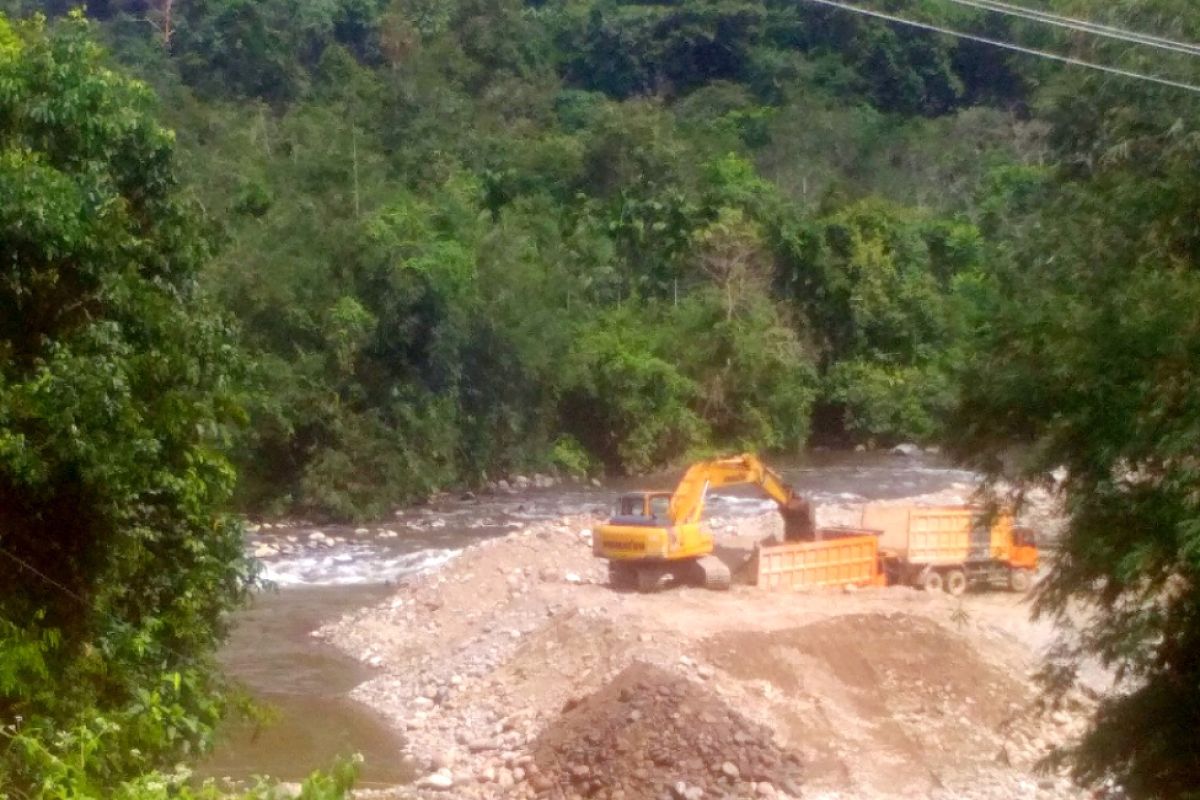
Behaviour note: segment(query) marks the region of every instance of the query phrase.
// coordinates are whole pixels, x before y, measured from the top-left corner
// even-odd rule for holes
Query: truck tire
[[[1018,593],[1023,593],[1028,591],[1032,585],[1033,579],[1031,570],[1014,568],[1009,572],[1009,585],[1011,590]]]
[[[922,589],[927,592],[936,592],[942,590],[944,583],[942,575],[934,570],[930,569],[921,574],[918,578],[918,588]]]
[[[946,592],[952,596],[958,597],[965,593],[968,583],[966,575],[962,569],[953,569],[944,574],[944,588]]]
[[[637,570],[634,565],[617,561],[608,561],[608,577],[611,588],[620,591],[629,591],[637,588],[638,582]]]
[[[880,568],[886,582],[887,586],[905,585],[904,574],[901,564],[896,559],[884,557],[880,559]]]

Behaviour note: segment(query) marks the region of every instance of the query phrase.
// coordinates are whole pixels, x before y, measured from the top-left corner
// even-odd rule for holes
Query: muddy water
[[[402,743],[381,720],[364,707],[348,702],[346,692],[370,677],[370,668],[311,638],[310,632],[332,618],[383,598],[387,590],[381,586],[304,587],[260,594],[239,616],[235,629],[219,658],[227,674],[235,678],[274,719],[262,724],[233,720],[220,731],[216,753],[197,767],[198,777],[241,780],[265,774],[287,781],[300,781],[317,767],[328,767],[335,757],[362,753],[367,764],[362,776],[364,785],[392,785],[409,777],[400,766],[397,752]]]
[[[426,507],[401,511],[391,520],[360,527],[273,526],[256,529],[247,545],[264,563],[264,574],[279,587],[239,615],[233,636],[221,656],[227,672],[259,699],[276,710],[277,723],[263,730],[233,725],[225,730],[218,751],[199,768],[204,775],[242,779],[261,773],[296,781],[340,755],[363,754],[362,783],[367,786],[395,784],[410,778],[399,764],[401,741],[367,708],[348,699],[349,690],[372,675],[372,670],[308,635],[326,621],[378,600],[404,579],[442,565],[470,542],[564,515],[606,511],[617,493],[635,485],[618,481],[604,487],[571,486],[520,493],[443,501]],[[975,480],[971,473],[953,469],[933,456],[912,459],[878,454],[814,453],[802,462],[784,466],[780,471],[796,489],[818,504],[846,504],[903,497],[953,489],[967,499]],[[770,510],[774,505],[746,486],[710,495],[708,512],[722,516],[752,515]],[[679,475],[666,474],[636,481],[639,488],[672,487]]]

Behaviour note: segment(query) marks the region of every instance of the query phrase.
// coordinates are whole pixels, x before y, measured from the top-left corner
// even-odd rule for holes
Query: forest
[[[0,0],[0,538],[22,562],[0,562],[0,577],[25,589],[0,599],[0,797],[173,796],[159,770],[205,748],[229,695],[210,665],[227,614],[255,582],[233,512],[333,520],[374,519],[437,492],[537,470],[575,477],[645,473],[720,449],[796,455],[813,446],[935,445],[1010,486],[1044,485],[1051,470],[1068,467],[1066,556],[1038,603],[1051,616],[1080,598],[1110,612],[1079,645],[1144,680],[1145,689],[1113,702],[1075,759],[1081,780],[1118,776],[1134,797],[1178,797],[1200,790],[1200,764],[1186,751],[1200,713],[1200,406],[1200,191],[1200,98],[1195,90],[1108,74],[800,0],[98,0]],[[854,5],[1190,85],[1200,81],[1196,53],[1090,36],[954,0],[882,0]],[[1184,0],[1053,0],[1037,7],[1183,41],[1200,41],[1200,11]],[[311,791],[339,792],[340,772]]]
[[[240,504],[249,510],[333,518],[373,518],[437,490],[530,471],[624,474],[659,468],[710,448],[798,452],[810,442],[844,445],[937,444],[952,393],[954,355],[988,270],[984,231],[1012,196],[1036,191],[1046,158],[1045,125],[1029,113],[1035,76],[987,47],[917,35],[788,2],[602,3],[283,1],[181,3],[169,12],[145,2],[97,3],[87,10],[116,61],[155,88],[159,119],[177,135],[179,178],[205,215],[215,255],[199,276],[206,294],[240,330],[251,421],[237,444]]]

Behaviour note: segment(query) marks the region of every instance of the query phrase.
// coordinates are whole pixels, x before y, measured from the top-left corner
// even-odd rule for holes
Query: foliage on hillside
[[[553,468],[567,451],[574,467],[620,473],[652,469],[715,446],[795,452],[813,435],[843,442],[936,439],[952,387],[946,372],[968,277],[983,270],[974,215],[991,170],[1038,157],[1041,129],[988,105],[1022,97],[1026,80],[993,51],[784,3],[734,0],[655,5],[613,2],[491,2],[211,0],[173,6],[141,0],[114,0],[92,5],[116,54],[155,85],[179,139],[184,176],[218,227],[221,248],[202,280],[240,324],[256,387],[248,432],[239,442],[240,503],[258,511],[296,510],[340,518],[374,516],[443,487],[523,470]],[[930,146],[930,138],[957,144],[949,153]]]

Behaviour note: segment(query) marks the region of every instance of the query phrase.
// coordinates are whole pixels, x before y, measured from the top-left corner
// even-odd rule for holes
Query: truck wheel
[[[884,577],[887,586],[904,585],[904,576],[899,564],[893,559],[881,559],[881,571]]]
[[[943,589],[944,582],[941,574],[933,570],[929,570],[918,578],[920,588],[928,592],[937,592]]]
[[[637,569],[633,565],[616,561],[609,561],[608,568],[609,583],[612,588],[619,591],[627,591],[635,589],[638,583]]]
[[[1010,589],[1015,592],[1022,593],[1027,592],[1030,588],[1032,584],[1032,574],[1030,570],[1013,568],[1009,574],[1009,581]]]
[[[944,587],[945,591],[952,596],[960,596],[966,591],[968,582],[965,573],[959,569],[954,569],[946,573]]]

